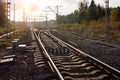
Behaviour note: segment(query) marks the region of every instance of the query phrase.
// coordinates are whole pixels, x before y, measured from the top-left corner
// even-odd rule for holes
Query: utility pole
[[[15,28],[15,3],[14,5],[14,31],[17,30]],[[16,33],[14,32],[14,36],[14,38]]]
[[[26,11],[25,16],[25,27],[27,27],[28,21],[28,13]]]
[[[42,15],[38,17],[45,17],[46,21],[46,29],[48,26],[48,16],[47,12],[49,11],[44,10],[42,11],[46,12],[46,15],[43,15],[39,14]]]
[[[9,30],[10,24],[10,19],[11,7],[11,0],[7,0],[7,33],[9,33],[8,28]],[[7,36],[7,38],[11,37],[9,36],[11,35]]]
[[[109,0],[105,0],[105,6],[106,4],[105,13],[105,24],[106,22],[105,27],[106,25],[105,30],[105,36],[108,37],[110,36],[110,33],[109,28],[110,30],[109,21]]]
[[[45,18],[46,16],[46,29],[48,26],[48,21],[47,12]]]
[[[36,17],[45,17],[46,21],[45,20],[46,24],[46,29],[48,26],[48,16],[47,12],[49,11],[44,10],[42,11],[46,12],[46,15],[39,14],[41,15]]]
[[[34,17],[34,28],[35,26],[36,19]]]
[[[58,26],[58,20],[59,10],[59,6],[57,4],[56,8],[57,12],[56,13],[56,18],[57,28]]]
[[[25,9],[23,9],[23,26],[25,26]]]

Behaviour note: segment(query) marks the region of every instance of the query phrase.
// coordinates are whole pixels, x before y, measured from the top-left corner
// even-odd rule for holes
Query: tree
[[[75,23],[75,18],[73,13],[72,13],[68,15],[67,16],[67,23]]]
[[[78,23],[79,23],[79,16],[80,12],[77,10],[75,10],[74,13],[75,22]]]
[[[59,24],[66,23],[66,16],[62,15],[58,15],[58,16],[57,20]]]
[[[105,9],[104,8],[99,5],[101,4],[98,4],[97,9],[97,19],[98,19],[105,16]]]
[[[90,5],[89,8],[89,20],[97,20],[97,13],[96,15],[97,12],[96,5],[94,1],[95,0],[92,0]]]
[[[7,20],[6,11],[6,4],[1,0],[0,1],[0,26],[5,26],[5,25],[7,21],[6,18]]]
[[[110,17],[112,21],[119,21],[119,12],[118,8],[114,8],[111,10],[111,13]]]
[[[88,2],[84,1],[80,3],[79,4],[79,20],[78,21],[79,23],[85,21],[86,22],[88,18],[88,8],[87,3]]]
[[[116,8],[118,9],[118,21],[120,21],[120,7]]]

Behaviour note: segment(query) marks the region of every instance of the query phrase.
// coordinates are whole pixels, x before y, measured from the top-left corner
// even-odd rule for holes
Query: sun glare
[[[31,7],[29,1],[27,0],[22,0],[22,8],[25,9],[26,12],[29,12]]]

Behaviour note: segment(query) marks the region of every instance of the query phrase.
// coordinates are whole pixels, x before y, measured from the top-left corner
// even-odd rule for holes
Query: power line
[[[56,14],[58,17],[59,13],[59,8],[63,6],[58,5],[56,6],[48,6],[47,9],[48,9],[52,12]],[[53,9],[54,7],[55,9],[56,10]]]
[[[63,6],[58,5],[56,6],[48,6],[47,9],[48,9],[52,12],[55,13],[56,17],[56,23],[58,27],[58,20],[57,22],[59,13],[59,8]],[[55,9],[54,11],[52,7],[56,8]]]

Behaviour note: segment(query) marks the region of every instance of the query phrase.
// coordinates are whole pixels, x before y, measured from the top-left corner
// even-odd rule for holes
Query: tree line
[[[0,27],[2,27],[6,25],[7,21],[7,13],[6,10],[7,12],[6,3],[3,1],[5,0],[0,0]]]
[[[86,1],[81,2],[79,3],[79,7],[77,11],[76,9],[73,13],[66,15],[58,15],[57,17],[57,21],[59,24],[63,24],[76,23],[81,23],[85,22],[96,21],[100,19],[105,17],[105,8],[99,4],[97,6],[94,0],[91,0],[91,2],[89,6],[88,5]],[[116,7],[118,8],[109,8],[109,12],[110,20],[113,21],[120,21],[120,7]]]

